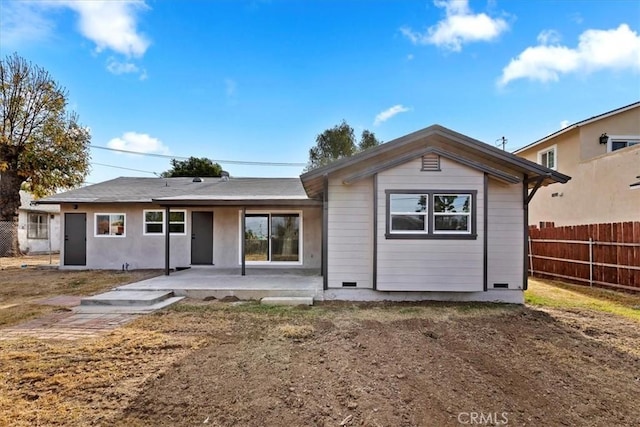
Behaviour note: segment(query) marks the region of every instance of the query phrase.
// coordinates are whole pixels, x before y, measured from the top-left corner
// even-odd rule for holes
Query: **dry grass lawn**
[[[527,305],[422,303],[418,304],[364,304],[342,303],[320,304],[311,308],[280,307],[187,300],[164,311],[145,316],[100,338],[69,342],[22,339],[0,341],[0,426],[149,426],[186,426],[197,425],[236,426],[293,425],[328,426],[434,426],[460,425],[460,413],[475,412],[506,414],[508,425],[578,425],[585,426],[640,425],[636,399],[640,392],[640,297],[532,280],[526,295]],[[126,279],[121,273],[110,276],[67,276],[47,270],[51,284],[44,293],[92,292],[110,280]],[[4,273],[14,271],[13,281],[35,286],[45,280],[40,269],[2,270],[0,297],[15,301],[38,299],[44,295],[14,290],[11,298],[5,295]]]
[[[48,255],[34,257],[30,256],[15,258],[0,258],[0,263],[3,267],[0,271],[0,327],[14,324],[65,308],[38,304],[41,300],[61,295],[69,295],[82,296],[91,295],[105,291],[117,286],[145,279],[162,273],[158,271],[142,270],[129,272],[92,270],[79,271],[63,270],[58,270],[55,264],[50,267]]]

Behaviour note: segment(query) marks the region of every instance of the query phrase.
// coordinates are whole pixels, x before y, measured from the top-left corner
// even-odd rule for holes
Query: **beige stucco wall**
[[[630,189],[629,185],[637,181],[640,174],[640,146],[634,146],[608,153],[605,144],[599,144],[598,138],[603,133],[610,135],[640,135],[640,107],[602,119],[568,131],[539,145],[517,154],[537,163],[538,152],[553,145],[557,146],[557,170],[572,177],[567,184],[555,184],[540,188],[530,203],[529,212],[529,224],[537,225],[541,222],[554,222],[557,226],[630,221],[640,221],[640,191]]]
[[[64,242],[64,213],[85,213],[87,220],[87,265],[83,268],[100,269],[121,269],[124,263],[128,263],[130,269],[154,268],[164,268],[165,258],[165,235],[143,235],[143,209],[163,209],[149,204],[113,204],[87,205],[79,204],[77,209],[73,209],[73,205],[61,205],[62,224],[60,237]],[[186,235],[171,235],[170,264],[171,268],[191,266],[191,211],[213,211],[213,265],[218,268],[238,268],[240,264],[240,229],[241,207],[200,207],[187,209]],[[317,207],[292,208],[276,207],[266,207],[253,210],[257,212],[302,212],[303,252],[303,262],[295,265],[287,265],[286,268],[320,269],[321,263],[321,209]],[[114,237],[94,236],[96,213],[126,213],[126,237]],[[260,268],[279,268],[277,262],[267,265],[261,263]],[[64,244],[61,248],[61,267],[64,260]]]
[[[20,209],[19,214],[18,238],[19,240],[20,250],[26,253],[33,253],[56,252],[60,251],[60,214],[48,212],[37,212]],[[36,213],[48,216],[49,224],[48,239],[36,239],[28,238],[28,219],[30,213]]]

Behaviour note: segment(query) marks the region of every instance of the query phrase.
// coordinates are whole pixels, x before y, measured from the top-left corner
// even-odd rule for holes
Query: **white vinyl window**
[[[412,233],[428,233],[428,202],[429,198],[428,194],[410,193],[395,193],[389,195],[389,229],[390,233],[405,234]]]
[[[640,136],[636,135],[609,135],[607,146],[607,152],[616,151],[625,148],[640,145]]]
[[[143,210],[144,222],[144,226],[143,235],[164,235],[164,210]],[[172,211],[169,213],[169,229],[171,234],[186,235],[186,211],[182,210]]]
[[[472,199],[471,194],[433,194],[433,227],[434,233],[471,234],[471,219]]]
[[[557,166],[557,147],[558,146],[554,145],[538,152],[538,163],[550,169],[556,170]]]
[[[28,217],[27,238],[30,239],[48,239],[48,214],[29,213]]]
[[[464,240],[477,238],[476,225],[476,205],[477,190],[454,191],[448,190],[391,190],[385,190],[386,196],[386,225],[385,238],[390,239],[455,239]]]
[[[95,237],[126,237],[126,214],[122,213],[95,213]]]

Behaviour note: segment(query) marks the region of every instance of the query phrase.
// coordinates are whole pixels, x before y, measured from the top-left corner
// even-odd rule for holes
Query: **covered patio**
[[[265,297],[311,297],[315,300],[323,300],[323,280],[317,269],[303,269],[279,270],[264,268],[256,268],[246,269],[245,275],[241,275],[240,269],[223,269],[206,266],[196,266],[191,268],[175,272],[170,275],[160,276],[119,287],[118,290],[137,291],[173,291],[176,296],[183,296],[200,299],[211,298],[221,299],[225,297],[236,297],[242,300],[258,300]]]

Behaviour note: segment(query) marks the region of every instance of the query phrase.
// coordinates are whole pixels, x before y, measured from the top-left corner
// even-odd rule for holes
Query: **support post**
[[[163,225],[165,232],[165,269],[164,274],[169,277],[170,273],[170,242],[169,221],[170,207],[166,205],[165,209]]]
[[[591,236],[589,239],[589,283],[592,288],[593,284],[593,272],[594,268],[593,259],[593,240]]]
[[[529,262],[531,274],[531,276],[534,276],[533,259],[532,245],[531,238],[532,237],[528,236],[529,257]]]
[[[322,257],[324,261],[322,266],[323,268],[322,274],[323,278],[323,289],[326,290],[328,289],[328,202],[329,204],[328,193],[329,189],[328,180],[327,176],[325,176],[323,186],[323,212],[322,219],[323,223],[322,232]]]
[[[246,225],[246,207],[242,207],[241,232],[241,275],[244,276],[246,275],[246,268],[245,247],[245,243],[246,237],[245,239]]]
[[[527,291],[528,287],[528,267],[527,265],[529,256],[528,251],[529,228],[528,224],[529,220],[529,205],[530,197],[528,189],[528,177],[525,173],[523,180],[522,196],[523,198],[523,244],[524,248],[523,267],[523,284],[522,289]]]

